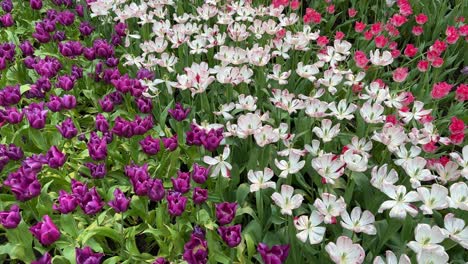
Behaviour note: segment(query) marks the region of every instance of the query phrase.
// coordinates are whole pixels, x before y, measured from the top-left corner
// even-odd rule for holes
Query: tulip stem
[[[121,252],[120,256],[122,257],[124,252],[124,244],[125,240],[124,233],[124,216],[122,211],[121,216],[121,224],[120,228],[121,240]]]
[[[263,225],[263,218],[264,220],[263,211],[263,200],[262,191],[261,189],[256,192],[256,199],[258,211],[259,221],[260,219],[260,224]]]

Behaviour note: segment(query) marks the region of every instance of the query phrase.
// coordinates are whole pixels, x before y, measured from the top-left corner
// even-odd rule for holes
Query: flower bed
[[[17,1],[1,0],[0,16],[0,257],[1,263],[272,263],[463,263],[468,260],[468,213],[468,149],[465,138],[468,65],[466,58],[468,27],[464,22],[468,7],[463,1],[305,1],[289,0],[260,1],[87,0]]]

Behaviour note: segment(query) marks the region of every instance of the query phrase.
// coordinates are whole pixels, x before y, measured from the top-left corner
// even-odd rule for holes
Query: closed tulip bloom
[[[235,216],[237,207],[237,203],[235,202],[231,203],[227,202],[223,202],[223,203],[216,204],[216,216],[220,225],[225,225],[231,223]]]
[[[24,110],[27,118],[31,127],[36,129],[40,129],[45,127],[45,124],[48,110],[44,110],[44,103],[42,102],[40,103],[32,103],[27,107]]]
[[[262,243],[258,243],[260,244],[256,247],[261,256],[265,264],[280,264],[285,262],[288,256],[289,252],[289,245],[275,245],[270,248],[266,244]]]
[[[9,210],[4,211],[0,211],[0,223],[3,227],[7,229],[11,229],[16,228],[19,224],[21,220],[21,214],[20,216],[19,206],[15,204],[11,206]]]
[[[71,118],[67,118],[66,120],[59,125],[56,125],[56,127],[64,138],[69,139],[73,138],[74,137],[78,134],[78,131],[74,124],[72,119]]]
[[[154,138],[149,135],[142,140],[139,143],[144,153],[148,154],[149,155],[154,155],[158,153],[160,149],[160,140],[156,138]]]
[[[235,247],[239,245],[241,241],[241,229],[242,227],[239,223],[238,225],[230,226],[223,226],[219,227],[218,232],[225,243],[230,247]]]
[[[5,185],[10,187],[17,200],[22,201],[26,201],[31,199],[39,195],[41,191],[41,185],[37,178],[36,172],[33,170],[27,169],[27,167],[19,167],[18,171],[10,173],[8,177],[4,182],[4,186]]]
[[[130,199],[126,197],[124,193],[118,188],[114,190],[114,199],[109,202],[107,204],[115,210],[115,212],[119,213],[127,211],[128,208],[130,203]]]
[[[178,192],[170,192],[167,197],[169,214],[172,216],[180,216],[185,210],[187,199],[186,197],[182,196],[182,194]]]
[[[199,187],[195,187],[193,193],[192,199],[194,204],[201,204],[205,202],[207,200],[208,196],[208,191],[207,189],[203,189]]]
[[[90,247],[86,247],[83,249],[77,248],[75,249],[76,257],[76,263],[79,264],[97,264],[101,263],[101,258],[105,255],[102,253],[94,253]]]
[[[159,179],[151,179],[146,182],[147,188],[147,194],[150,200],[153,201],[160,201],[164,198],[165,194],[165,190],[163,184],[163,182]]]
[[[184,246],[183,259],[190,264],[204,264],[208,262],[208,245],[206,240],[204,231],[200,227],[195,227],[190,239]]]
[[[45,215],[42,220],[44,220],[42,222],[38,222],[37,224],[30,227],[29,229],[30,231],[36,239],[38,239],[41,244],[45,246],[49,246],[60,238],[60,232],[56,225],[55,225],[50,217],[51,216]]]
[[[91,176],[96,179],[99,179],[104,178],[107,172],[106,165],[105,163],[100,163],[96,164],[91,162],[89,162],[84,165],[90,170],[90,172]]]
[[[89,215],[93,215],[97,213],[101,210],[104,205],[104,203],[99,195],[96,190],[96,187],[93,187],[85,194],[81,200],[80,205],[80,206],[85,213],[85,214]]]
[[[72,194],[70,194],[63,190],[59,190],[59,196],[57,201],[58,203],[53,205],[53,209],[58,211],[63,214],[67,214],[75,210],[78,205],[78,200],[76,196]]]
[[[174,136],[167,138],[162,138],[163,144],[166,149],[170,151],[174,151],[178,146],[177,135],[174,135]]]
[[[184,172],[178,171],[178,177],[176,178],[171,178],[171,182],[172,180],[174,190],[178,192],[185,193],[189,191],[190,189],[190,174],[186,172]]]
[[[62,166],[65,163],[66,159],[66,155],[59,150],[58,149],[56,146],[52,146],[47,153],[46,157],[48,161],[48,165],[52,168],[58,168]]]
[[[196,163],[193,164],[193,169],[191,175],[192,178],[196,183],[201,184],[205,183],[208,177],[209,173],[209,169],[200,165],[199,165]]]
[[[173,109],[169,109],[168,111],[171,116],[172,117],[179,122],[183,120],[187,117],[190,112],[191,109],[190,108],[186,108],[184,109],[182,105],[178,101]]]

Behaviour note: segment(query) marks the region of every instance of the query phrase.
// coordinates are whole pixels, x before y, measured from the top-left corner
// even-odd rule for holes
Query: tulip
[[[158,153],[160,149],[160,140],[156,138],[153,138],[149,135],[142,140],[139,143],[144,153],[148,154],[149,155],[154,155]]]
[[[186,197],[182,196],[182,194],[181,193],[172,191],[171,193],[170,191],[167,197],[169,214],[172,216],[180,216],[185,210],[187,199]]]
[[[39,195],[41,190],[41,185],[37,178],[36,171],[30,170],[25,167],[21,167],[15,172],[10,173],[8,177],[4,182],[5,185],[10,187],[17,200],[22,201],[26,201],[31,199]]]
[[[37,224],[30,227],[29,230],[33,235],[36,239],[38,239],[41,244],[45,246],[49,246],[50,245],[59,239],[60,235],[60,231],[59,230],[48,215],[46,215],[42,218],[43,222],[38,222]]]
[[[78,200],[75,195],[67,193],[66,191],[62,190],[59,191],[58,204],[53,204],[53,209],[58,211],[63,214],[67,214],[75,210],[78,205]]]
[[[149,179],[146,183],[148,189],[147,190],[147,194],[151,201],[160,201],[164,198],[165,194],[165,190],[162,181],[158,179]]]
[[[99,195],[96,190],[96,187],[92,187],[87,193],[85,193],[81,200],[80,205],[81,209],[88,215],[93,215],[97,213],[101,210],[104,205],[104,203]]]
[[[47,110],[44,110],[44,103],[42,102],[40,103],[32,103],[27,107],[24,110],[27,118],[31,127],[36,129],[40,129],[45,127],[45,125],[47,114]]]
[[[193,164],[193,169],[191,175],[192,178],[196,183],[201,184],[205,183],[208,177],[209,173],[209,169],[205,167],[201,166],[196,163]]]
[[[223,202],[223,203],[216,204],[216,216],[220,225],[225,225],[231,223],[235,216],[237,207],[237,203],[235,202],[231,203],[227,202]]]
[[[48,159],[48,165],[52,168],[58,168],[62,166],[65,162],[66,160],[66,156],[64,153],[60,152],[56,146],[52,146],[49,150],[46,155],[47,161]]]
[[[71,118],[67,118],[66,120],[59,125],[56,125],[56,127],[64,138],[69,139],[73,138],[74,137],[78,134],[78,131],[74,124],[72,119]]]
[[[185,193],[189,191],[190,189],[190,174],[186,172],[184,172],[178,171],[178,177],[176,178],[171,178],[171,182],[172,180],[174,190],[181,193]]]
[[[90,247],[86,247],[83,249],[77,248],[75,249],[76,257],[76,263],[79,264],[97,264],[101,263],[101,258],[105,255],[102,253],[94,253]]]
[[[19,224],[21,220],[21,216],[19,210],[19,206],[15,204],[10,207],[10,210],[4,211],[0,211],[0,224],[4,226],[3,227],[7,229],[11,229],[16,228]]]
[[[109,202],[108,203],[109,206],[113,208],[115,212],[119,213],[127,211],[128,208],[130,203],[130,199],[126,197],[124,193],[118,188],[114,190],[114,199]]]
[[[96,179],[99,179],[104,178],[107,172],[106,165],[105,163],[101,163],[95,164],[91,162],[89,162],[84,165],[90,170],[90,172],[91,176]]]
[[[241,240],[241,227],[242,227],[239,223],[238,225],[230,226],[223,226],[219,227],[218,232],[222,238],[225,243],[230,247],[235,247],[240,244]]]
[[[205,235],[203,230],[198,227],[196,227],[191,235],[190,239],[184,246],[183,259],[189,263],[187,264],[204,264],[208,262],[208,245],[205,239]]]
[[[169,109],[168,111],[169,113],[175,120],[180,121],[184,120],[188,115],[189,114],[191,109],[189,108],[184,109],[180,103],[178,102],[177,102],[174,109]]]
[[[264,243],[260,243],[257,248],[257,249],[261,256],[265,264],[280,264],[285,262],[288,256],[289,250],[289,245],[275,245],[271,247],[271,249],[265,244]]]
[[[167,138],[162,138],[163,144],[166,149],[170,151],[174,151],[178,146],[177,135],[174,135],[174,136]]]
[[[192,198],[194,203],[198,205],[203,203],[207,200],[208,196],[208,191],[207,189],[203,189],[199,187],[195,187],[194,189]]]

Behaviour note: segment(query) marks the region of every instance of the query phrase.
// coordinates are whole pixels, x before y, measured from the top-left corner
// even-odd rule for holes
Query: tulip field
[[[468,264],[468,128],[468,0],[36,0],[0,0],[0,263],[55,264],[218,264],[335,264]]]

